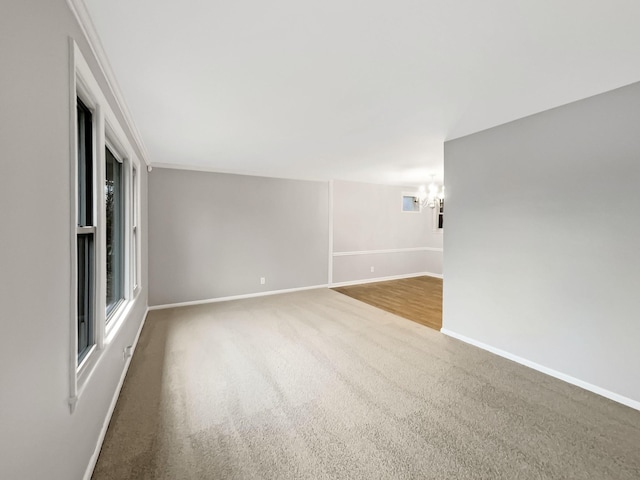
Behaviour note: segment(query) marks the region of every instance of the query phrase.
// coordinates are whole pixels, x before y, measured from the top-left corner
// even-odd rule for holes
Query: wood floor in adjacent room
[[[389,312],[437,330],[442,328],[442,279],[428,276],[419,277],[333,288],[338,292]]]

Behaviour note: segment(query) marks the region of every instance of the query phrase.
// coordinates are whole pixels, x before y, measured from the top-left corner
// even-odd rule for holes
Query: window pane
[[[403,199],[402,211],[407,212],[420,212],[420,206],[417,197],[413,196],[408,196],[404,195],[402,199]]]
[[[82,234],[77,236],[77,284],[78,288],[77,295],[77,307],[78,363],[80,363],[94,342],[93,337],[93,250],[94,246],[93,241],[93,234]]]
[[[132,220],[133,218],[132,227],[131,259],[131,264],[133,271],[133,289],[137,288],[138,284],[137,256],[138,254],[137,247],[138,243],[137,236],[137,225],[138,221],[137,217],[138,213],[137,170],[134,166],[132,169]]]
[[[94,343],[94,311],[93,307],[94,283],[94,234],[79,233],[77,238],[77,346],[78,364],[82,361]],[[91,112],[81,100],[77,97],[77,221],[77,225],[85,227],[92,226],[93,218],[93,156],[92,133],[93,125]]]
[[[77,99],[77,131],[78,163],[77,167],[78,181],[78,198],[77,202],[78,212],[77,224],[80,226],[88,226],[92,225],[93,202],[93,167],[92,144],[92,115],[89,109],[84,105],[80,99]]]
[[[106,152],[106,175],[105,188],[106,210],[106,274],[107,278],[106,299],[106,311],[108,315],[123,297],[124,277],[123,261],[124,257],[124,213],[122,165],[107,147]]]

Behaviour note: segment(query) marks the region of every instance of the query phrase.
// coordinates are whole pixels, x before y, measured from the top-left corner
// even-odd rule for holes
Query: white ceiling
[[[426,182],[433,173],[442,178],[444,140],[455,138],[640,80],[640,0],[308,0],[85,0],[130,110],[147,147],[152,164],[171,164],[227,172],[307,179],[341,179],[413,185]]]

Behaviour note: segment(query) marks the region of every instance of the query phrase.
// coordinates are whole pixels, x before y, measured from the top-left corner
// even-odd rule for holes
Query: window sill
[[[72,414],[74,411],[77,403],[97,366],[102,355],[102,351],[97,345],[93,345],[90,351],[85,356],[83,360],[77,369],[76,376],[76,393],[74,396],[70,396],[69,401],[70,408]]]
[[[137,299],[137,295],[134,295],[134,298],[121,301],[114,311],[112,311],[106,328],[104,341],[105,347],[112,342],[120,329],[121,326],[129,315],[131,310]]]
[[[132,299],[121,302],[118,306],[112,313],[107,329],[106,334],[102,348],[95,344],[89,352],[88,352],[76,371],[76,395],[69,397],[70,412],[73,413],[77,404],[90,380],[109,346],[113,341],[120,330],[121,325],[129,318],[132,309],[137,300],[138,294],[135,294]]]

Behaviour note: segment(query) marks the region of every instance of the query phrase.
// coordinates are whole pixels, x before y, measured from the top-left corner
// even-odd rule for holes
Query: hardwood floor
[[[334,288],[333,290],[397,315],[437,330],[442,328],[442,279],[426,276],[412,278]]]

